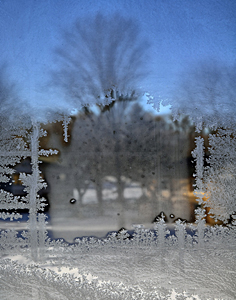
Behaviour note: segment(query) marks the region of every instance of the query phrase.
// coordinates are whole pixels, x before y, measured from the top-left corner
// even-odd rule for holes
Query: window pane
[[[0,299],[145,299],[233,299],[235,295],[235,227],[236,223],[235,184],[235,33],[235,2],[187,1],[98,1],[23,1],[12,0],[0,2],[1,50],[0,79]]]

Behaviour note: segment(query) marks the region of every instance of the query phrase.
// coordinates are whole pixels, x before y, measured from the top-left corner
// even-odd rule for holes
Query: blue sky
[[[56,99],[46,91],[45,84],[49,77],[49,71],[52,67],[55,59],[53,50],[57,45],[62,46],[61,31],[70,28],[78,18],[90,18],[98,12],[108,16],[118,12],[125,17],[131,17],[138,20],[144,36],[148,37],[152,44],[149,63],[152,67],[152,72],[148,79],[148,83],[151,87],[152,92],[157,98],[164,99],[170,96],[178,81],[180,74],[192,64],[205,60],[213,59],[230,64],[235,64],[236,42],[236,0],[228,0],[215,1],[209,0],[161,0],[137,1],[131,0],[103,1],[73,0],[69,1],[61,0],[0,0],[0,41],[1,53],[0,62],[7,62],[10,78],[18,84],[20,96],[26,101],[32,104],[35,108],[47,105],[55,106],[61,99]]]

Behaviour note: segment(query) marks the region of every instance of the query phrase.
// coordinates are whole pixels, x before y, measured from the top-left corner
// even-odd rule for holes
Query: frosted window
[[[15,1],[0,1],[1,50],[0,90],[0,299],[136,299],[235,299],[235,281],[236,205],[235,196],[235,73],[235,1],[220,2],[200,1],[120,1],[116,3],[87,1],[48,1],[19,3]]]

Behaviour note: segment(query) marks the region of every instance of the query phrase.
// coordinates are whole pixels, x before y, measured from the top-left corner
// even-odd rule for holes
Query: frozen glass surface
[[[21,3],[14,1],[0,1],[0,104],[0,299],[128,299],[234,299],[236,293],[235,284],[236,209],[235,194],[235,24],[236,5],[234,1],[108,1],[25,1]]]

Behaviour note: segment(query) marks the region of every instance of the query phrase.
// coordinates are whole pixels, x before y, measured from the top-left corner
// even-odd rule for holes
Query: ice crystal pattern
[[[12,210],[25,209],[29,210],[28,229],[19,233],[13,226],[0,232],[0,248],[1,252],[0,271],[0,298],[5,299],[15,298],[20,299],[186,299],[234,299],[236,294],[235,277],[236,248],[235,159],[235,151],[236,147],[235,132],[229,128],[221,129],[210,135],[208,150],[210,155],[205,159],[204,140],[200,135],[196,139],[196,147],[192,154],[196,162],[195,177],[195,191],[200,207],[195,210],[196,218],[195,224],[189,225],[180,220],[175,221],[174,234],[170,232],[162,214],[156,221],[153,229],[146,229],[141,225],[134,226],[134,231],[131,236],[125,229],[111,233],[103,239],[92,237],[77,238],[72,245],[62,240],[50,240],[47,230],[47,217],[44,213],[45,199],[39,195],[39,191],[46,188],[46,183],[42,177],[40,169],[40,157],[57,154],[57,149],[40,150],[39,139],[46,134],[37,118],[29,118],[25,124],[21,121],[17,124],[4,118],[5,110],[2,114],[0,129],[1,133],[0,144],[0,179],[3,185],[11,185],[16,166],[22,159],[29,158],[31,171],[27,173],[21,172],[19,177],[25,192],[25,196],[16,196],[11,192],[2,188],[0,192],[0,216],[1,220],[19,221],[22,216]],[[68,56],[63,52],[59,53],[63,58],[67,57],[72,66],[72,73],[63,79],[63,67],[57,75],[62,79],[62,88],[68,89],[68,83],[73,84],[70,109],[97,102],[102,107],[111,102],[129,100],[135,95],[133,89],[137,88],[137,79],[141,76],[139,68],[134,67],[137,72],[134,77],[120,69],[121,83],[117,82],[114,59],[117,54],[122,61],[120,50],[125,51],[130,49],[119,47],[113,51],[117,44],[116,36],[106,33],[109,28],[99,31],[102,37],[109,46],[107,34],[112,38],[108,54],[109,61],[104,73],[100,71],[96,77],[89,81],[92,73],[87,64],[89,58],[83,53],[86,58],[82,67],[86,72],[79,73],[74,68],[74,52]],[[66,143],[69,137],[67,131],[71,117],[69,108],[63,115],[61,109],[57,112],[57,120],[62,120],[64,140]],[[210,207],[212,215],[218,220],[222,221],[224,225],[206,226],[205,217],[205,207]],[[97,58],[94,52],[98,39],[86,41],[93,60]],[[102,24],[97,16],[92,25],[101,29]],[[124,40],[127,48],[134,41],[125,35]],[[129,53],[133,57],[138,55],[144,46],[139,46],[136,51]],[[216,120],[210,114],[210,126],[216,127]],[[85,74],[89,86],[78,85],[85,80],[81,74]],[[71,48],[74,44],[72,36],[68,36]],[[79,83],[74,81],[74,74],[79,74]],[[80,32],[80,38],[85,38],[86,30]],[[197,130],[201,130],[202,122],[197,125]],[[76,28],[80,30],[82,25],[78,23]],[[135,29],[131,23],[132,33]],[[101,63],[100,57],[96,63]],[[118,26],[114,22],[111,26]],[[130,24],[124,21],[125,26]],[[130,75],[132,80],[127,81]],[[86,97],[83,103],[84,92]]]

